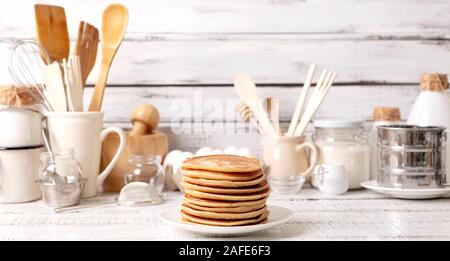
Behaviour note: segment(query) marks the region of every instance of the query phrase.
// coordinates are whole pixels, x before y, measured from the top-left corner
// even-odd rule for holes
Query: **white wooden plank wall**
[[[317,117],[357,117],[367,120],[374,106],[399,106],[405,118],[418,92],[418,80],[422,72],[432,71],[449,72],[450,65],[450,2],[442,0],[376,0],[370,1],[348,0],[163,0],[123,0],[130,12],[130,20],[125,40],[113,64],[103,107],[108,125],[129,126],[128,116],[134,106],[143,101],[154,104],[160,109],[163,129],[169,131],[174,122],[196,122],[197,125],[183,125],[182,131],[195,130],[196,134],[170,135],[172,148],[192,149],[203,145],[222,146],[235,143],[257,148],[257,137],[233,134],[240,128],[232,109],[237,97],[231,86],[234,74],[241,72],[249,73],[260,86],[260,95],[276,97],[281,100],[281,120],[287,121],[300,92],[299,85],[303,80],[310,62],[314,62],[321,68],[327,67],[338,72],[337,84],[332,90]],[[101,15],[105,6],[116,1],[96,0],[58,1],[0,0],[0,83],[7,83],[11,81],[7,71],[8,46],[17,39],[34,37],[34,24],[33,3],[60,4],[66,8],[71,38],[75,39],[79,20],[84,20],[100,27]],[[95,83],[98,68],[95,68],[88,83]],[[92,87],[86,90],[86,99],[90,98]],[[224,124],[211,126],[210,121]]]

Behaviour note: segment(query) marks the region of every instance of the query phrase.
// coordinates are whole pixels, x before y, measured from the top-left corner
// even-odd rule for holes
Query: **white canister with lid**
[[[38,146],[34,146],[26,148],[0,148],[0,203],[19,203],[33,201],[41,198],[41,193],[38,185],[36,181],[39,175],[39,167],[40,163],[39,158],[43,145]]]
[[[42,145],[41,137],[42,123],[42,115],[40,112],[25,108],[8,107],[0,109],[0,121],[3,125],[0,129],[0,147],[5,148],[15,148],[35,146]]]
[[[372,118],[373,122],[369,135],[370,155],[371,161],[370,159],[371,170],[370,179],[373,180],[377,178],[378,161],[377,144],[377,126],[390,125],[394,124],[397,125],[402,124],[400,110],[398,107],[374,107]]]
[[[370,149],[367,141],[367,137],[363,130],[363,122],[361,121],[342,119],[322,119],[314,121],[315,129],[313,139],[319,148],[320,154],[319,164],[343,165],[349,182],[349,189],[357,189],[361,188],[360,182],[369,180],[370,176]],[[319,185],[314,174],[311,180],[313,186],[318,187]]]
[[[430,73],[422,74],[420,81],[420,93],[415,102],[409,114],[407,122],[408,124],[417,125],[422,127],[431,126],[440,126],[445,127],[450,131],[450,97],[448,91],[449,87],[448,82],[448,78],[446,74]],[[450,157],[446,156],[446,171],[447,181],[450,180]],[[450,151],[450,139],[447,139],[446,147],[447,151]]]

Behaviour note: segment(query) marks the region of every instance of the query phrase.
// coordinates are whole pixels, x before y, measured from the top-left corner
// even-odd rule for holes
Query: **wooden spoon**
[[[91,71],[95,64],[96,60],[98,46],[99,34],[98,29],[92,25],[88,23],[81,21],[79,25],[79,29],[76,43],[74,51],[75,55],[79,56],[81,69],[82,83],[82,88],[84,88],[88,77]]]
[[[51,61],[46,61],[47,65],[54,61],[61,61],[68,58],[69,55],[70,45],[65,12],[63,7],[49,5],[35,4],[35,16],[37,36],[38,41],[47,51]]]
[[[259,99],[255,85],[251,78],[246,75],[240,74],[235,77],[234,83],[234,87],[238,94],[241,98],[248,106],[252,110],[257,121],[258,121],[265,133],[272,136],[278,136],[273,125],[272,125],[268,116],[262,105],[259,101]]]
[[[123,39],[126,29],[128,21],[128,11],[126,7],[120,4],[111,4],[104,10],[102,21],[102,60],[100,74],[94,89],[94,93],[89,107],[89,111],[100,111],[101,109],[107,79],[110,67],[117,51]]]

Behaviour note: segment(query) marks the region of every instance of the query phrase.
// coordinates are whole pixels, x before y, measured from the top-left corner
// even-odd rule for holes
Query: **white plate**
[[[382,187],[378,186],[376,180],[369,181],[361,182],[361,186],[368,189],[397,198],[406,199],[427,199],[438,198],[450,192],[450,187],[439,188],[417,189],[410,189],[394,188]]]
[[[214,226],[202,225],[197,225],[185,224],[180,222],[181,218],[180,212],[180,208],[173,208],[165,210],[160,213],[160,218],[164,221],[178,228],[189,231],[205,235],[222,236],[240,236],[258,232],[268,229],[280,224],[287,222],[293,215],[292,211],[286,208],[278,206],[267,206],[269,213],[267,223],[262,224],[241,226],[229,227]]]

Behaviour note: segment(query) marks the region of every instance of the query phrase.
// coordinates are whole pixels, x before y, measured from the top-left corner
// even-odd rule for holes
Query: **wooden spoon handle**
[[[305,102],[309,89],[311,85],[312,78],[314,77],[315,68],[315,64],[311,64],[309,68],[307,76],[302,89],[301,94],[295,108],[294,114],[292,116],[291,120],[287,134],[287,136],[293,136],[296,128],[299,122],[304,106]]]
[[[101,110],[104,93],[104,92],[109,71],[109,66],[105,66],[102,62],[102,66],[99,77],[97,81],[95,86],[94,91],[89,108],[89,111],[99,111]]]

